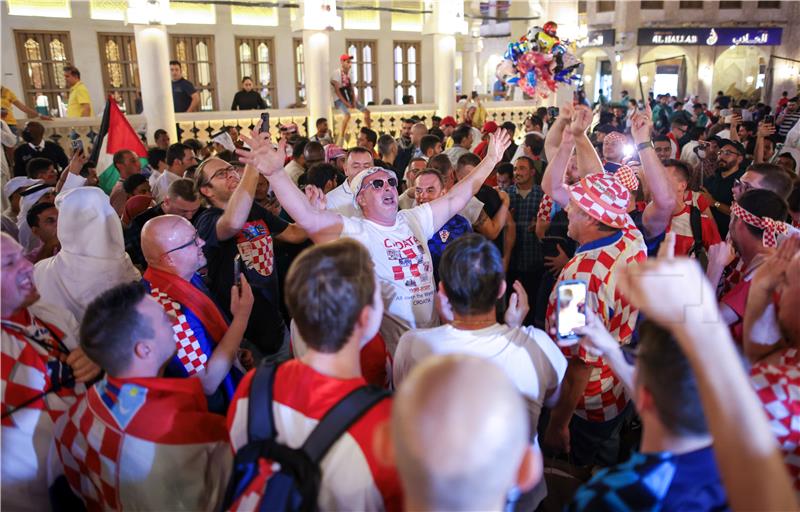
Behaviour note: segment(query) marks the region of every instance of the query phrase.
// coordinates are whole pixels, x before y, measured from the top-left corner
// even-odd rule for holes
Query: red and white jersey
[[[630,231],[621,231],[617,234],[580,246],[573,257],[562,270],[558,282],[569,280],[582,280],[588,282],[586,305],[597,314],[613,337],[622,345],[629,343],[635,327],[638,311],[617,289],[618,270],[645,261],[647,254]],[[562,348],[566,356],[579,358],[591,367],[589,381],[574,413],[588,421],[601,422],[615,418],[629,402],[622,384],[602,359],[591,355],[580,345]],[[549,319],[554,318],[557,296],[557,285],[550,296],[547,312],[548,332],[552,326]]]
[[[402,510],[402,493],[399,478],[395,468],[377,454],[374,441],[376,433],[391,419],[391,398],[380,402],[361,417],[333,445],[321,461],[321,480],[318,504],[320,510]],[[351,392],[366,383],[363,378],[344,380],[326,376],[297,360],[291,360],[281,365],[275,376],[272,411],[278,442],[292,448],[299,448],[329,409]],[[250,371],[239,385],[228,415],[231,445],[235,451],[247,444],[247,433],[249,395],[254,371]],[[238,510],[258,510],[263,486],[253,485],[258,491],[240,498]],[[265,467],[257,479],[264,481],[269,468]]]
[[[786,465],[794,484],[795,491],[800,499],[800,350],[791,347],[782,352],[777,363],[758,362],[752,366],[750,373],[751,383],[764,406],[773,432],[783,453]]]
[[[40,303],[36,304],[2,321],[2,411],[3,415],[1,433],[2,459],[0,463],[2,490],[2,507],[9,510],[50,510],[46,462],[53,437],[54,422],[87,390],[82,383],[71,388],[65,387],[23,407],[25,403],[50,389],[56,377],[66,369],[64,349],[69,350],[76,348],[77,323],[70,313]]]
[[[703,213],[706,209],[710,208],[711,204],[708,200],[702,193],[690,190],[686,190],[684,196],[684,202],[689,205],[697,207]]]
[[[83,500],[89,511],[112,510],[163,510],[216,511],[222,505],[232,463],[224,417],[209,412],[199,379],[147,378],[118,379],[107,377],[95,385],[56,423],[55,448],[58,457],[53,460],[53,475],[64,474],[73,492]]]
[[[675,256],[687,256],[694,243],[694,238],[691,226],[691,206],[686,204],[682,211],[672,216],[671,221],[666,231],[668,233],[675,233]],[[701,214],[701,228],[703,245],[707,251],[711,245],[721,242],[721,238],[715,221],[707,216]]]

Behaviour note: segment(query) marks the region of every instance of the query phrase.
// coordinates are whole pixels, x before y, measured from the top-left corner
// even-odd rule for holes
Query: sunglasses
[[[397,178],[391,177],[386,180],[382,179],[375,179],[366,186],[372,186],[376,190],[380,190],[384,188],[384,184],[387,183],[391,187],[397,187],[398,183]]]

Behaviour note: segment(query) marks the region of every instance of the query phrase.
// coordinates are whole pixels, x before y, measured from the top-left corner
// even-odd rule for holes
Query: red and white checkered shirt
[[[800,498],[800,350],[792,348],[784,350],[776,364],[760,362],[752,366],[750,374],[751,383],[763,405],[769,419],[771,428],[782,450],[787,468],[793,480],[795,490]]]
[[[588,283],[586,304],[599,316],[610,333],[622,345],[629,343],[635,327],[638,312],[617,289],[617,273],[619,269],[645,261],[647,254],[634,231],[625,230],[617,234],[579,247],[575,255],[562,270],[558,281],[573,280],[582,280]],[[567,357],[578,357],[591,368],[589,381],[574,413],[587,421],[601,422],[613,419],[622,411],[629,399],[625,394],[623,385],[601,358],[593,356],[579,345],[561,348]],[[554,287],[550,297],[547,312],[548,324],[554,316],[558,290]]]
[[[55,378],[66,371],[65,355],[59,348],[58,337],[67,351],[76,347],[74,333],[78,326],[72,315],[38,303],[2,321],[2,384],[0,390],[2,397],[2,458],[0,465],[2,485],[2,506],[10,510],[46,510],[50,508],[46,465],[55,422],[87,390],[83,384],[62,388],[37,400],[35,399],[50,389]]]

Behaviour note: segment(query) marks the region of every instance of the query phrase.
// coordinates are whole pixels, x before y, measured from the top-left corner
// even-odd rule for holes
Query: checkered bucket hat
[[[610,227],[621,229],[627,226],[629,217],[627,211],[629,199],[629,191],[625,186],[613,177],[600,173],[588,175],[570,187],[571,199],[584,211],[593,218]]]

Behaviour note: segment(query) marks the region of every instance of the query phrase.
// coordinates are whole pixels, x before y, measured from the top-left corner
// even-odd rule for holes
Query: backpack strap
[[[276,438],[276,433],[272,413],[273,392],[275,376],[280,363],[276,364],[261,364],[256,370],[252,380],[249,393],[248,414],[248,443]]]
[[[708,266],[708,259],[703,242],[702,221],[701,212],[696,206],[690,206],[690,225],[694,242],[689,252],[690,255],[693,255],[704,269]]]
[[[365,413],[382,400],[390,396],[389,392],[375,386],[366,385],[352,391],[326,413],[304,443],[302,449],[314,463],[319,464],[322,459],[331,447],[347,429],[362,417]]]

